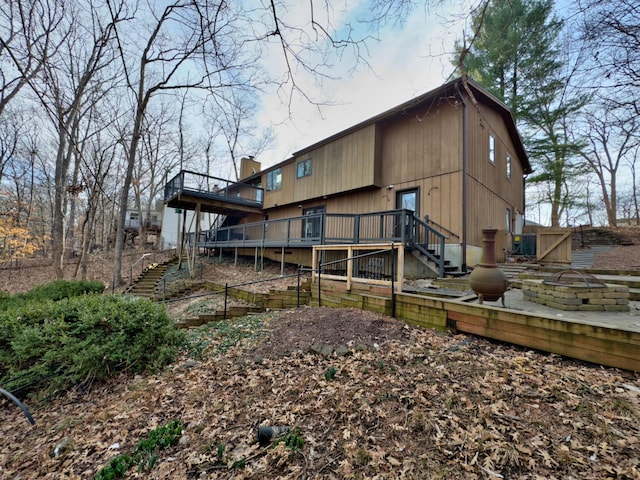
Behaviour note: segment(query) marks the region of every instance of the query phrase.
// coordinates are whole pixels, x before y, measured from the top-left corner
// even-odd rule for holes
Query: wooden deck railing
[[[371,244],[394,243],[417,249],[434,264],[439,276],[444,276],[446,236],[416,217],[411,210],[402,209],[361,214],[345,214],[321,213],[282,219],[257,222],[219,228],[201,232],[196,245],[201,248],[268,248],[311,247],[318,245]],[[193,246],[193,233],[189,242]]]
[[[293,247],[297,246],[310,247],[314,245],[380,243],[391,242],[411,244],[415,241],[415,225],[413,213],[406,209],[360,214],[341,214],[323,213],[243,224],[202,231],[197,244],[201,247]]]

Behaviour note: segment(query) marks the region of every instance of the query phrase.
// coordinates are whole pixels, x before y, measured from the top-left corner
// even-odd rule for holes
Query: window
[[[510,208],[507,208],[506,211],[506,230],[507,232],[511,232],[511,212]]]
[[[507,151],[506,158],[506,175],[507,179],[511,179],[511,157],[509,153]]]
[[[298,179],[302,178],[306,176],[310,176],[312,172],[312,162],[311,158],[298,162],[297,167],[297,172],[296,176]]]
[[[282,168],[278,168],[274,170],[267,173],[267,191],[280,190],[282,185]]]
[[[489,133],[489,160],[491,164],[495,164],[495,138],[493,134]]]
[[[418,189],[413,189],[397,192],[396,197],[396,208],[401,209],[407,209],[412,211],[417,215],[419,214],[418,209]]]
[[[325,212],[325,206],[319,206],[306,209],[303,210],[303,216],[308,217],[303,220],[302,225],[302,238],[306,239],[313,238],[320,239],[322,222],[323,216]]]

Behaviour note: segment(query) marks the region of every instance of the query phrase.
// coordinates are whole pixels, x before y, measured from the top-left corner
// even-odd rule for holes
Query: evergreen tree
[[[558,226],[563,212],[573,201],[568,191],[569,180],[582,171],[578,158],[578,146],[569,141],[570,120],[587,101],[587,97],[571,95],[570,90],[571,75],[567,67],[570,62],[562,57],[560,38],[564,22],[553,14],[553,0],[490,0],[484,9],[478,10],[473,19],[474,32],[472,36],[456,44],[456,62],[459,73],[468,75],[478,81],[507,105],[524,137],[536,174],[528,179],[530,183],[538,183],[546,186],[547,198],[551,206],[551,226]]]

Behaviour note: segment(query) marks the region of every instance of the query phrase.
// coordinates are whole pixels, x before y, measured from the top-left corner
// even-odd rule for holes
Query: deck
[[[336,214],[320,213],[276,220],[270,220],[224,227],[200,232],[196,246],[202,248],[309,248],[320,245],[353,245],[393,243],[400,244],[410,249],[418,249],[433,266],[435,271],[440,277],[444,277],[448,264],[445,258],[445,248],[446,236],[415,217],[411,210],[393,210],[361,214]]]
[[[424,256],[426,265],[433,264],[436,272],[440,277],[444,277],[448,262],[445,258],[445,244],[448,238],[439,225],[416,217],[411,210],[399,209],[358,214],[318,213],[294,217],[233,225],[189,234],[191,248],[310,248],[317,245],[400,243],[408,248],[417,250]],[[234,217],[242,217],[250,213],[265,214],[262,209],[263,189],[257,186],[183,170],[165,185],[164,200],[166,205],[172,208],[222,214]]]
[[[237,216],[243,216],[249,213],[262,213],[262,207],[263,189],[250,184],[242,183],[189,171],[183,170],[169,181],[165,186],[164,195],[164,201],[170,208],[195,211],[199,206],[201,212]]]

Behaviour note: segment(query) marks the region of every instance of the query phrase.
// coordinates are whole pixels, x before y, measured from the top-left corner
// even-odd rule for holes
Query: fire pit
[[[553,308],[569,311],[629,311],[629,292],[627,286],[607,284],[590,274],[573,270],[566,270],[550,276],[543,280],[522,280],[522,290],[524,299],[529,301],[546,305]]]

